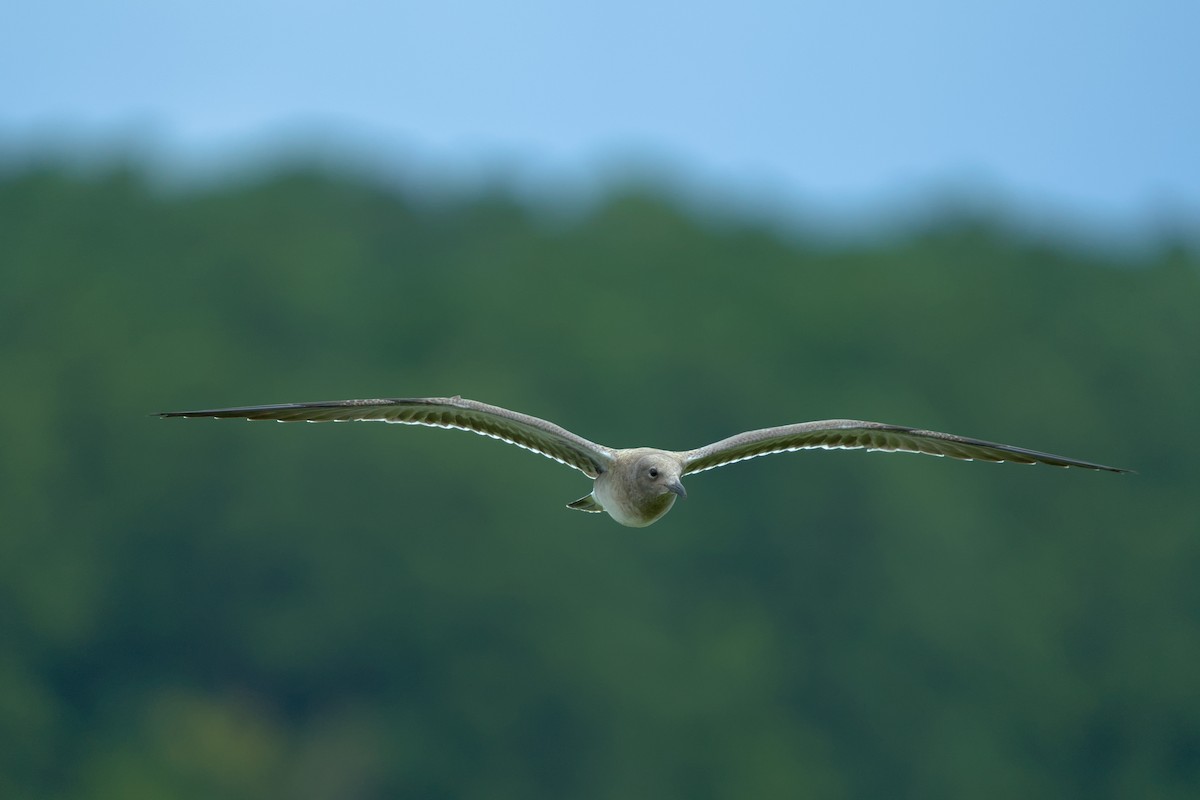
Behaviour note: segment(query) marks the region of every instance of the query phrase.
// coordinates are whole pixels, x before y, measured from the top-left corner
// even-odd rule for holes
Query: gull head
[[[686,493],[680,479],[684,466],[677,454],[650,448],[636,448],[618,452],[611,469],[600,475],[594,487],[594,495],[601,506],[620,524],[635,527],[643,527],[651,524],[668,512],[678,498],[685,497]]]
[[[635,468],[632,476],[635,488],[633,493],[646,501],[660,500],[669,494],[685,499],[687,495],[681,481],[682,466],[677,459],[665,453],[652,451],[641,456],[635,463]],[[671,502],[676,498],[670,497]]]
[[[640,527],[651,524],[669,511],[677,498],[686,497],[686,492],[681,481],[682,465],[679,460],[664,452],[646,449],[633,460],[625,482],[627,500],[634,510],[633,519],[617,519],[624,524]]]

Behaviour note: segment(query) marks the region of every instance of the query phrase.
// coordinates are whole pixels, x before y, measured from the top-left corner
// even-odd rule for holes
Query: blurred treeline
[[[699,217],[654,191],[622,191],[580,215],[545,215],[496,190],[443,203],[357,176],[296,168],[191,191],[166,191],[134,167],[84,173],[43,165],[7,169],[0,190],[0,798],[1057,798],[1200,797],[1200,358],[1200,260],[1186,245],[1107,255],[1010,230],[1002,221],[952,216],[867,245],[787,238],[749,219]],[[1133,476],[837,451],[772,456],[689,479],[690,497],[652,529],[634,530],[562,507],[588,490],[587,479],[546,459],[466,433],[374,425],[277,425],[152,419],[155,410],[273,402],[456,393],[542,415],[606,445],[689,448],[747,428],[838,416],[931,427],[1138,469]]]

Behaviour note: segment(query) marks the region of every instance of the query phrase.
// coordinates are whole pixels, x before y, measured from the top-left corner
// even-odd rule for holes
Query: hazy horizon
[[[144,159],[158,170],[190,179],[256,169],[296,153],[425,182],[434,191],[504,182],[533,198],[587,197],[615,183],[647,176],[698,202],[850,229],[889,224],[942,199],[1003,209],[1027,224],[1103,241],[1195,229],[1200,218],[1200,110],[1192,97],[1200,73],[1190,35],[1200,24],[1200,8],[1181,2],[1116,2],[1084,11],[1068,3],[1023,1],[1000,8],[973,8],[932,0],[896,7],[884,3],[794,7],[780,2],[708,3],[688,11],[623,3],[564,7],[528,0],[499,7],[479,3],[428,8],[358,0],[330,15],[320,3],[250,3],[162,6],[131,0],[110,0],[81,7],[54,2],[19,8],[10,17],[0,71],[22,77],[4,87],[0,116],[0,151],[9,163],[50,151],[84,162],[111,155]]]

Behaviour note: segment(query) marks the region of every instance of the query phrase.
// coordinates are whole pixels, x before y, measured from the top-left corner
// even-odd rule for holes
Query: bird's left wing
[[[806,449],[858,449],[920,453],[966,460],[1005,461],[1027,464],[1038,463],[1061,467],[1072,467],[1121,473],[1127,470],[1002,444],[937,432],[881,423],[855,420],[829,420],[797,424],[745,432],[703,447],[682,453],[685,474],[699,472],[762,455]]]
[[[611,449],[594,443],[543,419],[460,397],[447,398],[410,398],[354,400],[242,407],[208,410],[159,413],[160,417],[209,417],[288,422],[303,421],[311,422],[376,421],[466,430],[501,440],[535,452],[577,469],[594,478],[609,467],[613,454]]]

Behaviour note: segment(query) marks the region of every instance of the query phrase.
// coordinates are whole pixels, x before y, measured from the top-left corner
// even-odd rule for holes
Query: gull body
[[[669,512],[677,497],[687,497],[681,481],[684,465],[678,454],[650,448],[634,448],[617,452],[609,469],[597,476],[590,498],[620,524],[632,527],[646,527]]]
[[[683,476],[763,455],[807,449],[857,449],[922,453],[965,460],[1006,461],[1122,473],[1127,470],[973,438],[889,424],[856,420],[828,420],[793,424],[744,432],[687,452],[644,447],[621,449],[599,445],[543,419],[456,396],[449,398],[404,398],[288,404],[160,413],[160,417],[206,417],[257,420],[324,422],[373,421],[461,429],[495,438],[544,455],[586,474],[594,481],[592,491],[567,507],[593,513],[607,512],[614,521],[629,527],[646,527],[666,514],[678,498],[688,496],[682,483]]]

